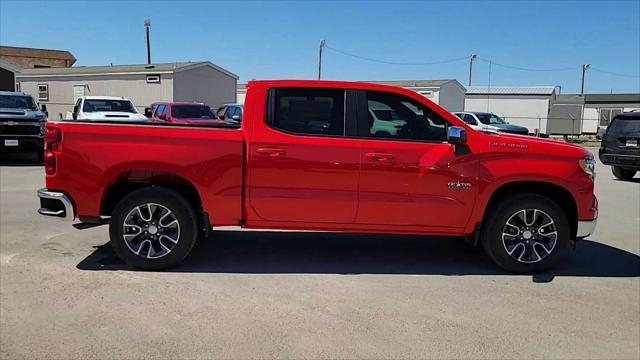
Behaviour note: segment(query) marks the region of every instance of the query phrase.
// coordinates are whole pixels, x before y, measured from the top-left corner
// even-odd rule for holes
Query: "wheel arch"
[[[483,224],[488,211],[504,198],[517,193],[528,193],[540,195],[545,197],[557,204],[563,211],[566,215],[570,226],[570,235],[573,240],[577,233],[577,210],[577,204],[574,197],[569,190],[562,186],[554,183],[542,181],[513,181],[501,185],[494,190],[488,200],[481,220]]]
[[[206,221],[208,227],[208,216],[203,207],[203,202],[200,194],[194,183],[187,178],[174,172],[161,170],[143,169],[136,169],[123,171],[113,177],[105,189],[102,196],[100,204],[100,215],[105,216],[111,216],[116,204],[133,191],[147,187],[160,186],[168,188],[175,191],[185,198],[193,208],[195,212],[203,217]]]

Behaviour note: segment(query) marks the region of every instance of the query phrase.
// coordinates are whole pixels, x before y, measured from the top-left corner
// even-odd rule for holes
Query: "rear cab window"
[[[273,128],[288,133],[307,135],[332,136],[345,136],[345,89],[304,88],[272,88],[269,93],[269,107],[267,123]]]

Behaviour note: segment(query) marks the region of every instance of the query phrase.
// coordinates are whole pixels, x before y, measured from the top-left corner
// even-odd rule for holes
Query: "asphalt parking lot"
[[[108,246],[107,227],[78,230],[65,223],[36,215],[36,189],[44,186],[43,168],[19,157],[0,166],[0,354],[3,359],[36,358],[428,358],[640,358],[640,176],[629,182],[615,181],[608,167],[598,164],[597,192],[600,202],[600,217],[595,235],[577,245],[576,250],[553,273],[528,276],[506,274],[494,266],[481,250],[469,247],[457,239],[433,237],[225,230],[213,233],[208,241],[199,243],[183,267],[167,272],[133,271],[120,262]]]

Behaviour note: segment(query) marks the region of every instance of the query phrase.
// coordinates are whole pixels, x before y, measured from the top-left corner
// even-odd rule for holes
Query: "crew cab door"
[[[348,100],[347,90],[327,88],[293,88],[270,88],[267,93],[266,115],[264,119],[253,119],[249,155],[248,195],[250,207],[247,216],[248,221],[327,223],[353,223],[356,215],[358,195],[357,189],[360,166],[360,140],[345,138],[346,124],[355,123],[355,117],[350,115],[349,108],[354,108]]]
[[[361,152],[362,163],[359,190],[359,208],[356,220],[357,224],[439,227],[464,227],[471,213],[476,193],[475,180],[478,165],[471,154],[455,155],[453,145],[446,142],[448,123],[434,111],[415,99],[395,93],[376,91],[359,91],[358,114],[358,129],[359,137],[363,138]],[[382,121],[398,124],[392,128],[380,125]]]

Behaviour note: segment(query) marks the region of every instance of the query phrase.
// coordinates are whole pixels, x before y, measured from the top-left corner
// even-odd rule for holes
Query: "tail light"
[[[57,150],[59,144],[61,140],[61,132],[59,129],[50,127],[47,126],[45,130],[44,137],[44,139],[47,149],[52,149]]]
[[[45,130],[44,139],[45,143],[44,162],[45,172],[47,175],[51,175],[55,174],[56,170],[56,160],[54,151],[59,149],[60,144],[62,137],[61,132],[59,129],[47,126]]]
[[[45,172],[47,175],[51,175],[55,174],[56,168],[56,163],[55,154],[50,149],[46,149],[44,155],[44,162]]]

